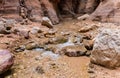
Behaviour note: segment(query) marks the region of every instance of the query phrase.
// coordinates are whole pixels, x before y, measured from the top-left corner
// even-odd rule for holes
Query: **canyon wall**
[[[120,0],[16,0],[12,1],[6,0],[5,1],[5,2],[6,3],[2,3],[2,1],[4,1],[4,0],[2,0],[1,1],[1,6],[0,11],[1,9],[1,13],[7,10],[4,10],[11,6],[13,6],[14,5],[10,5],[14,3],[15,4],[14,7],[16,7],[16,11],[13,13],[19,13],[17,14],[23,18],[21,19],[26,19],[26,18],[32,21],[41,21],[42,17],[47,16],[51,20],[53,24],[58,24],[60,21],[61,15],[69,16],[74,17],[76,17],[76,15],[90,14],[90,19],[93,20],[108,22],[119,22],[119,17],[120,19],[119,15],[120,9],[119,11],[120,4]]]

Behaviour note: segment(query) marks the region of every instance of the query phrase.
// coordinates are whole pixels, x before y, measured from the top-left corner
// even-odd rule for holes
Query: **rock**
[[[36,72],[40,74],[44,74],[45,73],[44,69],[40,66],[37,66],[35,70],[36,70]]]
[[[94,39],[93,38],[92,35],[87,33],[86,35],[86,32],[83,36],[83,39],[90,40]]]
[[[4,22],[2,21],[0,21],[0,32],[2,35],[5,31]]]
[[[57,44],[47,44],[45,47],[45,49],[49,51],[53,51],[54,53],[61,54],[65,54],[60,51],[65,47],[70,46],[74,46],[74,43],[66,42],[65,43]]]
[[[24,19],[19,23],[22,25],[29,25],[31,23],[29,19],[27,18],[25,19]]]
[[[30,32],[33,34],[35,34],[43,32],[39,27],[33,27]]]
[[[5,21],[1,22],[1,26],[2,26],[0,30],[2,30],[2,32],[0,33],[6,34],[10,34],[12,31],[12,29],[15,25],[16,21],[12,19],[7,19],[9,20],[3,20]]]
[[[58,9],[55,9],[58,5],[55,7],[54,8],[54,3],[58,2],[56,1],[52,3],[52,1],[46,0],[40,0],[41,7],[46,9],[42,10],[43,12],[43,14],[44,12],[46,16],[48,16],[52,23],[54,25],[59,23],[59,19],[56,11]]]
[[[51,51],[46,51],[41,54],[41,55],[43,58],[48,57],[52,60],[55,60],[59,58],[61,56],[58,54],[56,54]]]
[[[94,11],[98,6],[100,2],[100,0],[96,1],[97,0],[87,0],[85,11],[87,13],[91,14],[93,11],[94,13]]]
[[[80,28],[79,32],[84,33],[88,32],[97,28],[98,28],[97,25],[89,25],[85,26],[81,28]]]
[[[62,48],[61,53],[65,54],[66,55],[71,57],[75,57],[85,55],[86,51],[87,52],[86,48],[82,45],[75,45],[73,46],[67,46]]]
[[[94,64],[90,63],[89,62],[89,66],[88,64],[89,68],[93,69],[94,68],[95,68]]]
[[[83,43],[86,49],[88,50],[92,50],[93,48],[93,40],[89,40],[83,39]]]
[[[44,36],[48,38],[52,38],[56,36],[55,35],[56,31],[54,30],[50,30],[46,32],[44,32]]]
[[[7,34],[11,33],[11,27],[7,26],[3,21],[0,21],[0,33],[3,34]]]
[[[26,38],[24,39],[28,39],[30,37],[29,34],[30,30],[24,27],[18,27],[14,28],[14,34],[16,34],[20,36]]]
[[[0,50],[0,74],[1,74],[10,69],[13,64],[13,55],[7,50]]]
[[[49,51],[53,51],[55,53],[57,49],[56,44],[50,44],[45,46],[45,50]]]
[[[0,37],[4,37],[4,34],[0,34]]]
[[[71,33],[67,31],[66,33],[66,31],[62,31],[60,34],[63,36],[67,36],[71,34]]]
[[[33,15],[32,19],[30,19],[34,22],[41,22],[42,20],[41,21],[42,17],[39,15]]]
[[[27,50],[31,50],[37,48],[38,48],[38,44],[33,42],[31,43],[26,44],[26,46],[25,46]]]
[[[62,36],[58,36],[60,37],[55,37],[50,39],[49,43],[55,44],[59,44],[64,43],[68,41],[68,39]]]
[[[90,15],[90,19],[97,21],[108,22],[115,22],[119,23],[120,22],[119,18],[120,19],[119,15],[120,17],[120,12],[119,8],[118,10],[120,1],[119,0],[113,1],[115,0],[101,0],[100,3],[94,12]]]
[[[77,3],[80,5],[77,5],[78,7],[77,7],[78,9],[77,9],[78,13],[83,14],[85,13],[85,10],[86,10],[85,8],[86,8],[86,5],[88,0],[79,0]],[[76,6],[76,5],[75,6]]]
[[[89,14],[85,14],[77,18],[79,20],[87,20],[85,19],[89,18],[90,15]]]
[[[14,19],[7,19],[9,20],[5,20],[4,22],[7,27],[14,27],[14,26],[16,22]]]
[[[89,68],[88,71],[88,73],[95,73],[94,69]]]
[[[94,40],[94,44],[93,49],[91,56],[91,62],[97,64],[110,68],[114,68],[118,66],[120,66],[120,30],[118,29],[101,29],[101,31],[96,37]]]
[[[49,28],[53,28],[53,27],[52,23],[48,17],[43,17],[42,19],[42,23],[41,24],[48,27]]]
[[[98,77],[94,74],[93,74],[89,76],[91,77],[89,78],[94,78]]]
[[[18,47],[15,47],[14,51],[17,52],[23,52],[25,50],[25,46],[22,45]]]
[[[88,56],[92,55],[91,54],[91,51],[87,51],[85,55]]]
[[[69,35],[68,42],[77,43],[75,44],[80,44],[82,41],[82,36],[78,35],[71,35],[70,37]]]

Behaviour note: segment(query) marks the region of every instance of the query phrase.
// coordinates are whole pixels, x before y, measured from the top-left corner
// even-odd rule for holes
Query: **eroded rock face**
[[[102,32],[99,33],[95,39],[93,50],[93,51],[91,55],[91,62],[94,63],[107,67],[112,68],[116,68],[114,67],[120,66],[120,29],[102,29]]]
[[[101,0],[100,4],[99,5],[96,10],[92,13],[91,18],[91,19],[99,21],[110,22],[119,22],[120,16],[119,18],[120,14],[120,10],[119,9],[120,5],[120,1],[118,0]]]
[[[13,64],[13,55],[7,50],[0,50],[0,74],[1,74],[8,70],[9,68],[10,70],[10,68]]]
[[[11,5],[12,1],[7,1],[5,5],[7,6],[11,6],[8,8],[6,8],[5,13],[9,13],[10,10],[11,13],[11,14],[15,13],[16,14],[21,16],[21,17],[30,19],[31,21],[40,22],[42,21],[42,17],[46,16],[49,17],[53,25],[54,24],[58,24],[59,23],[59,19],[61,16],[59,15],[69,15],[67,16],[73,15],[71,16],[76,17],[76,14],[90,14],[90,19],[95,20],[109,22],[120,22],[119,20],[120,12],[119,8],[120,6],[120,1],[118,0],[33,0],[35,1],[27,0],[23,0],[25,5],[21,6],[20,2],[17,0],[13,0],[14,4],[15,5]],[[14,17],[12,16],[12,18],[17,18],[17,20],[23,20],[17,16],[18,17]],[[13,9],[10,7],[14,6],[15,9]],[[1,14],[5,15],[4,14],[4,13],[0,13]],[[18,10],[22,9],[21,10],[21,11]],[[19,5],[19,9],[18,7]],[[11,10],[12,9],[12,12]]]
[[[76,18],[76,14],[82,14],[91,13],[96,9],[100,2],[100,0],[32,0],[34,1],[28,0],[19,0],[9,1],[7,0],[4,5],[1,6],[7,5],[5,6],[10,6],[8,10],[8,8],[2,9],[5,10],[5,13],[9,13],[10,10],[11,13],[9,14],[15,14],[18,16],[16,17],[17,16],[13,17],[12,15],[12,18],[14,18],[19,21],[23,20],[24,19],[28,19],[34,22],[40,22],[42,21],[42,17],[46,16],[49,17],[53,25],[57,24],[59,23],[62,16],[60,15],[64,14],[62,15],[73,16],[71,17]],[[4,13],[0,13],[1,14],[5,15],[4,14]],[[12,6],[11,3],[14,3]],[[10,7],[14,7],[14,9],[12,8]]]
[[[28,19],[32,19],[30,20],[37,22],[41,22],[42,17],[42,13],[43,13],[41,9],[40,2],[39,0],[31,0],[33,1],[29,0],[25,0],[26,4],[26,6],[27,6],[29,10],[30,7],[32,11],[31,12],[31,17],[33,17]]]
[[[94,12],[95,8],[96,9],[100,2],[100,0],[87,0],[85,11],[86,13],[90,13]]]
[[[50,19],[53,25],[54,24],[58,24],[59,23],[59,19],[57,15],[56,10],[54,8],[53,4],[48,0],[40,0],[40,2],[44,15],[47,15]]]

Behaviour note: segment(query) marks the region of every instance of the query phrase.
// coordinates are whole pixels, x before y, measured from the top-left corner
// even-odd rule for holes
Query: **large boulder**
[[[13,64],[13,55],[7,50],[0,50],[0,74],[1,74],[8,70],[9,68],[10,70],[10,68]]]
[[[94,42],[93,51],[91,55],[91,62],[94,63],[104,66],[110,68],[114,68],[120,66],[120,29],[102,29],[102,30],[96,37]]]

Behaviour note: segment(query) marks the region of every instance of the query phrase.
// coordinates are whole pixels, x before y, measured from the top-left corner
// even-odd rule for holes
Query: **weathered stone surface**
[[[0,33],[4,33],[5,29],[3,21],[0,21]]]
[[[63,48],[62,48],[61,52],[66,55],[71,57],[75,57],[85,55],[86,51],[87,52],[86,48],[82,45],[75,45],[73,46],[67,46]]]
[[[57,15],[56,10],[54,8],[53,4],[48,0],[40,0],[40,2],[44,15],[47,15],[50,19],[53,25],[54,24],[58,24],[59,23],[59,19]]]
[[[92,25],[87,25],[79,29],[79,32],[83,33],[88,32],[97,28],[98,28],[98,26],[93,24],[94,25],[90,24]]]
[[[10,68],[13,64],[13,55],[7,50],[0,50],[0,74],[1,74],[8,70],[9,68],[10,70]]]
[[[91,57],[91,62],[94,63],[107,67],[112,68],[116,68],[114,67],[120,66],[120,30],[118,29],[100,29],[102,30],[96,37],[94,43],[93,51]]]
[[[34,26],[30,31],[30,33],[35,34],[43,32],[40,28],[41,27]]]
[[[42,19],[42,23],[41,21],[42,25],[49,27],[47,28],[53,28],[53,26],[51,20],[47,17],[43,17]]]
[[[78,6],[78,13],[83,14],[85,13],[85,11],[87,0],[79,0],[78,4],[80,4],[76,6]]]
[[[90,19],[95,20],[111,22],[120,22],[119,20],[120,12],[119,8],[120,4],[120,1],[118,0],[33,0],[35,1],[27,0],[21,0],[26,3],[22,7],[22,8],[26,8],[22,11],[25,11],[24,15],[26,15],[24,16],[32,21],[36,21],[41,22],[42,17],[44,16],[48,16],[53,24],[58,24],[59,22],[60,15],[69,15],[76,16],[76,14],[90,14]],[[15,1],[7,1],[7,4],[4,5],[9,6],[10,6],[9,8],[11,9],[6,8],[5,12],[1,13],[2,14],[4,15],[4,13],[9,13],[9,10],[11,14],[17,14],[13,17],[12,15],[12,18],[17,18],[20,22],[21,18],[17,16],[21,13],[17,12],[18,10],[19,9],[15,7],[18,7],[18,3],[20,5],[21,5],[18,0],[13,0]],[[12,8],[10,7],[14,7],[14,9]],[[13,3],[13,5],[10,4]],[[20,7],[22,6],[19,6]]]
[[[23,27],[25,26],[21,27],[15,27],[14,29],[14,33],[20,36],[25,38],[26,39],[30,38],[29,37],[29,35],[30,29],[24,28],[27,26]]]
[[[51,38],[55,37],[55,35],[56,31],[52,29],[44,32],[44,36],[47,38]]]
[[[28,17],[29,19],[35,22],[41,22],[42,17],[42,13],[43,13],[40,5],[40,1],[38,0],[31,0],[33,1],[29,0],[25,0],[26,5],[28,10],[31,9],[32,11],[27,15],[31,17]]]
[[[57,37],[51,38],[49,42],[53,44],[59,44],[64,43],[68,41],[68,39],[63,36],[61,36]]]
[[[86,13],[90,13],[94,12],[95,8],[96,9],[100,2],[100,0],[87,0],[85,11]]]
[[[94,20],[106,22],[120,22],[119,20],[120,18],[120,10],[119,9],[120,5],[120,1],[118,0],[101,0],[100,4],[99,5],[96,9],[91,15],[91,19]]]
[[[83,42],[82,42],[87,50],[92,50],[93,48],[93,40],[88,40],[84,39]]]
[[[36,43],[33,42],[26,44],[25,48],[28,50],[31,50],[37,48],[39,45]]]
[[[0,33],[3,34],[8,34],[12,32],[12,27],[14,27],[14,23],[16,23],[11,20],[5,20],[7,21],[2,22],[4,21],[0,21]]]

